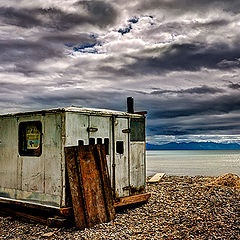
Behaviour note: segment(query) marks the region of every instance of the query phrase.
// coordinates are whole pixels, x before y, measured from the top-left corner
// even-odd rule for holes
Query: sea
[[[147,176],[151,176],[158,172],[165,173],[168,175],[191,176],[196,176],[200,175],[205,176],[219,176],[226,173],[232,173],[236,174],[240,176],[240,150],[153,150],[149,150],[146,154],[147,172]]]

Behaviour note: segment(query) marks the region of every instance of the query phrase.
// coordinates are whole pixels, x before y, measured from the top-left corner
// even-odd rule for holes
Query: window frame
[[[131,128],[130,137],[130,141],[133,142],[145,142],[146,140],[145,119],[146,118],[131,118],[130,121],[130,130]]]
[[[43,130],[42,126],[42,122],[38,120],[34,121],[23,121],[19,123],[18,128],[18,152],[20,156],[36,157],[40,157],[42,154],[42,137],[43,133],[42,130]],[[39,147],[35,149],[34,148],[30,149],[27,148],[27,135],[26,131],[28,126],[32,126],[30,125],[34,126],[35,124],[35,126],[40,133],[40,140]]]

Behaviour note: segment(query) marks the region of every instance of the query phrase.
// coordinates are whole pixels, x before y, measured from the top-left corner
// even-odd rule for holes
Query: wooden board
[[[122,198],[120,198],[120,201],[116,202],[114,202],[114,207],[116,208],[125,206],[134,204],[146,202],[149,198],[151,195],[151,193],[147,193],[143,194],[135,195],[131,196]]]
[[[69,147],[65,148],[66,159],[72,199],[74,214],[76,225],[79,229],[83,229],[85,227],[91,227],[96,224],[106,222],[112,220],[116,214],[113,205],[113,199],[107,165],[105,150],[103,145],[86,145],[88,146]]]
[[[147,181],[150,183],[154,183],[158,182],[164,177],[165,173],[159,173],[155,174],[150,180]]]
[[[97,164],[100,168],[99,170],[100,172],[102,182],[103,192],[105,202],[106,212],[108,220],[109,221],[113,220],[115,217],[115,211],[113,203],[113,195],[111,185],[110,177],[108,169],[106,155],[105,150],[105,146],[103,146],[97,145],[97,146],[95,149],[95,157]]]
[[[66,159],[68,175],[71,193],[72,198],[74,215],[76,227],[80,229],[84,229],[87,226],[86,219],[84,212],[83,197],[82,189],[80,181],[81,180],[76,162],[76,157],[77,147],[67,147],[69,148],[65,148],[65,159]]]
[[[50,213],[42,211],[33,211],[37,209],[32,209],[24,207],[18,206],[20,207],[4,204],[0,204],[0,215],[3,216],[11,216],[15,218],[18,217],[24,220],[28,220],[39,223],[45,224],[52,227],[64,227],[72,225],[70,219],[65,218],[58,216],[54,216]]]

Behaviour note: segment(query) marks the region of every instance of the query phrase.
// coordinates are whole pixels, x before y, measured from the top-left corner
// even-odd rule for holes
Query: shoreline
[[[171,176],[165,175],[162,180],[158,183],[147,184],[147,192],[151,192],[152,196],[147,203],[134,208],[125,209],[117,213],[116,217],[113,221],[95,226],[89,229],[77,230],[74,227],[70,228],[52,228],[39,224],[25,222],[8,217],[0,217],[0,222],[2,239],[43,239],[47,236],[47,239],[236,239],[240,238],[240,224],[239,213],[240,191],[235,187],[217,185],[222,182],[216,184],[217,177],[195,176]]]

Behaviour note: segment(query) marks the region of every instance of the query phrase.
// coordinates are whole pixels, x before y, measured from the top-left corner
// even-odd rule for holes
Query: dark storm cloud
[[[0,64],[6,66],[7,71],[23,73],[27,76],[31,76],[33,74],[40,74],[42,73],[35,68],[37,64],[47,59],[62,58],[66,58],[63,52],[64,46],[71,47],[81,47],[93,45],[97,43],[96,37],[93,35],[84,34],[74,35],[52,34],[43,37],[36,41],[20,40],[0,40]],[[13,64],[15,67],[8,67],[9,64]]]
[[[221,134],[229,135],[234,134],[240,134],[240,127],[239,123],[240,119],[239,112],[234,113],[236,114],[214,115],[203,115],[195,117],[178,117],[174,119],[169,119],[157,118],[157,124],[151,123],[149,130],[149,135],[153,135],[157,134],[162,135],[183,135],[210,134],[214,135]]]
[[[159,95],[168,93],[183,94],[199,94],[203,95],[210,94],[223,93],[224,91],[223,89],[211,87],[204,85],[204,86],[192,88],[185,89],[179,90],[156,90],[151,92],[151,94],[155,95]]]
[[[26,9],[18,9],[1,7],[0,10],[0,20],[6,24],[18,26],[25,28],[30,28],[36,26],[38,26],[42,24],[43,23],[39,20],[32,14]]]
[[[93,35],[85,34],[72,35],[70,34],[50,34],[52,35],[47,35],[42,37],[41,40],[42,40],[54,43],[67,44],[75,45],[78,44],[87,43],[91,44],[96,43],[96,36],[92,34]]]
[[[181,119],[177,119],[176,123],[170,124],[160,124],[156,126],[151,126],[149,129],[148,134],[151,135],[173,135],[177,136],[182,135],[189,135],[206,134],[206,133],[214,135],[215,134],[224,134],[228,135],[235,134],[240,134],[240,126],[233,123],[235,121],[232,119],[224,119],[225,123],[219,123],[216,125],[211,123],[208,118],[202,118],[200,122],[196,124],[197,123],[192,123],[190,122],[189,121],[187,125],[181,123]],[[229,125],[225,125],[228,121]],[[204,122],[209,122],[205,125]],[[159,119],[159,122],[161,122],[161,119]],[[239,123],[240,119],[237,120]]]
[[[155,26],[147,31],[147,34],[152,35],[153,35],[159,32],[162,33],[184,34],[187,32],[191,32],[193,30],[191,29],[200,30],[210,30],[214,31],[218,28],[223,27],[227,27],[227,25],[231,23],[231,20],[224,19],[220,19],[208,20],[208,19],[204,21],[206,22],[193,21],[189,22],[173,21],[174,20]]]
[[[121,91],[111,90],[106,91],[91,90],[84,88],[79,89],[70,87],[65,89],[51,91],[51,93],[46,90],[48,89],[42,89],[42,91],[37,91],[33,94],[29,94],[24,100],[26,104],[37,103],[42,106],[48,106],[52,107],[61,106],[71,106],[73,105],[78,106],[99,108],[112,109],[120,110],[125,111],[126,108],[125,103],[126,98],[124,93],[119,92]]]
[[[202,116],[215,115],[228,114],[235,111],[240,111],[240,93],[231,93],[227,94],[211,97],[206,95],[205,97],[199,97],[191,98],[188,96],[184,97],[184,96],[173,97],[167,96],[169,97],[159,99],[159,106],[161,106],[159,109],[155,108],[151,113],[153,118],[164,118],[168,119],[180,117],[185,117],[190,116],[188,117]]]
[[[239,13],[240,9],[240,2],[237,0],[231,0],[227,1],[223,0],[211,0],[213,1],[205,0],[176,0],[164,1],[154,0],[151,0],[147,1],[143,1],[137,5],[137,8],[149,10],[150,9],[154,9],[158,8],[164,10],[171,10],[176,11],[180,13],[193,12],[198,12],[209,9],[215,8],[216,9],[220,8],[227,12]]]
[[[93,24],[106,26],[115,22],[117,15],[118,14],[111,4],[103,1],[80,1],[76,4],[82,5],[87,9],[90,15],[92,23]]]
[[[54,49],[40,43],[24,40],[0,40],[0,61],[2,64],[12,62],[19,62],[29,60],[34,61],[38,61],[53,57],[57,57],[62,56],[62,53]]]
[[[0,64],[7,67],[5,68],[9,70],[7,71],[25,73],[23,74],[29,75],[33,72],[38,72],[35,68],[35,64],[48,59],[58,58],[63,57],[62,51],[59,51],[59,49],[55,49],[47,46],[39,42],[35,42],[24,40],[0,40]],[[12,63],[14,67],[11,68]],[[9,67],[10,63],[10,69]]]
[[[76,8],[79,6],[83,7],[86,11],[87,15],[83,15],[76,13],[71,13],[65,12],[59,8],[38,8],[32,9],[22,8],[4,7],[0,7],[0,20],[6,24],[25,28],[40,27],[51,28],[63,31],[73,28],[73,27],[87,23],[88,24],[96,25],[100,27],[105,27],[114,23],[117,17],[117,13],[115,9],[109,4],[101,1],[93,2],[84,1],[77,3]]]
[[[134,57],[136,62],[134,64],[126,66],[127,69],[131,70],[132,74],[136,73],[153,74],[162,73],[168,71],[199,71],[203,67],[211,69],[215,69],[228,70],[239,66],[235,64],[223,65],[219,64],[223,61],[228,61],[235,62],[240,56],[240,46],[238,45],[232,47],[225,44],[217,44],[213,45],[197,44],[192,43],[190,44],[176,44],[170,45],[167,49],[166,47],[155,49],[145,51],[150,56],[144,57]],[[159,55],[154,57],[150,53]]]
[[[236,90],[240,89],[240,84],[238,83],[232,83],[227,86],[230,88]]]

